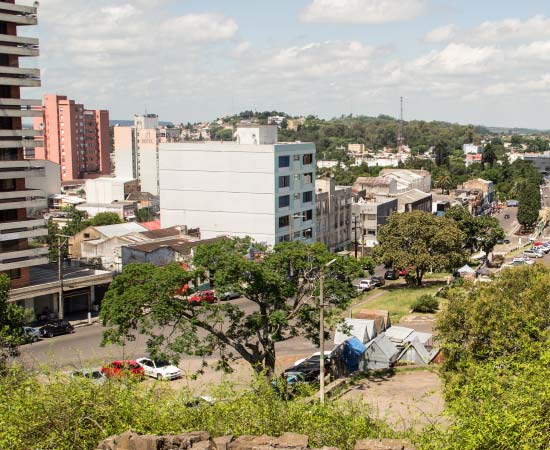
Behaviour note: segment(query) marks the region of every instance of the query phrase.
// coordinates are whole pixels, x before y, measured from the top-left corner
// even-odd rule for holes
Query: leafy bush
[[[4,450],[15,449],[42,449],[69,450],[94,448],[101,439],[129,430],[145,434],[163,434],[202,430],[209,431],[214,437],[229,434],[278,435],[286,431],[308,434],[313,447],[336,446],[344,450],[352,449],[357,438],[391,436],[391,432],[385,425],[370,418],[368,411],[364,404],[345,402],[328,402],[323,406],[318,403],[310,404],[302,398],[285,402],[264,379],[258,379],[249,390],[236,389],[229,385],[221,385],[209,395],[218,400],[212,405],[206,402],[190,406],[192,397],[189,391],[177,391],[164,382],[152,384],[112,381],[100,386],[86,379],[70,379],[66,375],[52,374],[47,379],[15,370],[0,379],[0,448]]]
[[[439,300],[434,296],[425,294],[419,297],[415,302],[412,307],[412,312],[423,313],[434,313],[438,310],[439,306]]]

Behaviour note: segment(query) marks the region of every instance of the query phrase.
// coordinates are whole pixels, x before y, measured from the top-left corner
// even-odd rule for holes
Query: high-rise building
[[[115,173],[117,177],[127,179],[137,179],[142,192],[147,192],[158,197],[160,191],[159,186],[159,142],[164,141],[177,140],[177,136],[173,136],[164,128],[160,128],[157,114],[147,114],[143,115],[134,115],[134,126],[114,126]]]
[[[36,148],[33,156],[37,159],[46,159],[60,164],[62,181],[96,178],[110,173],[110,149],[109,112],[105,110],[88,110],[81,104],[76,103],[65,96],[49,94],[44,96],[43,115],[34,119],[34,129],[43,131],[43,146]]]
[[[27,180],[45,176],[45,161],[24,160],[24,150],[34,148],[38,143],[34,140],[41,132],[22,127],[23,118],[29,118],[41,115],[40,111],[33,109],[41,104],[39,100],[21,99],[21,88],[40,86],[40,69],[20,67],[19,58],[39,56],[38,39],[18,36],[18,27],[37,25],[37,8],[15,4],[15,0],[0,1],[0,169],[0,273],[6,273],[12,279],[12,287],[16,288],[26,286],[29,282],[29,267],[47,263],[48,248],[30,248],[27,239],[46,235],[47,231],[43,218],[32,216],[32,211],[47,206],[46,194],[41,189],[29,189]]]
[[[200,228],[201,238],[208,239],[223,235],[240,237],[251,236],[255,241],[271,245],[285,241],[300,240],[306,243],[316,242],[315,181],[316,177],[315,146],[311,143],[278,143],[277,138],[277,127],[273,125],[258,125],[250,124],[237,127],[237,142],[210,142],[160,143],[160,176],[161,222],[164,228],[182,224],[194,228]]]

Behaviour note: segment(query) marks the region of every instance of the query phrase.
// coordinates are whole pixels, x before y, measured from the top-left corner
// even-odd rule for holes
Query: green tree
[[[270,375],[275,371],[276,343],[300,336],[318,343],[319,313],[318,289],[320,269],[335,257],[320,243],[309,245],[297,242],[280,244],[257,261],[242,255],[247,252],[238,241],[232,250],[228,244],[224,254],[212,259],[216,252],[203,248],[195,263],[200,271],[209,270],[219,292],[235,289],[256,306],[252,312],[247,312],[230,302],[195,305],[190,304],[185,296],[176,296],[178,288],[194,279],[196,274],[183,271],[177,264],[160,268],[149,265],[130,265],[114,280],[103,301],[101,316],[104,325],[110,327],[104,334],[104,343],[121,343],[126,339],[133,339],[137,330],[148,336],[148,349],[151,355],[177,359],[181,353],[203,355],[219,354],[218,366],[227,370],[236,354],[249,363],[257,373],[265,371]],[[333,307],[327,310],[327,322],[334,322],[355,295],[351,281],[364,273],[360,262],[350,258],[338,257],[325,271],[325,302]],[[219,244],[214,244],[213,248],[219,248]]]
[[[448,191],[453,187],[453,183],[451,178],[449,174],[442,174],[442,175],[438,177],[435,184],[440,189],[442,194],[446,191]]]
[[[101,212],[96,215],[89,221],[89,225],[96,226],[101,226],[108,225],[119,224],[124,222],[117,213],[111,212]]]
[[[464,247],[471,252],[482,250],[488,253],[492,251],[498,240],[504,239],[505,234],[498,220],[494,217],[482,216],[474,217],[469,213],[467,209],[459,205],[455,205],[446,212],[445,216],[454,220],[464,235]]]
[[[136,221],[139,223],[148,222],[154,220],[154,216],[151,211],[150,208],[141,208],[136,211]]]
[[[379,245],[374,248],[374,253],[380,263],[384,263],[387,267],[402,268],[409,268],[414,274],[414,278],[418,286],[422,285],[422,280],[425,273],[430,270],[451,270],[460,266],[465,261],[465,255],[462,248],[464,235],[453,220],[446,217],[437,217],[432,214],[421,211],[415,211],[406,213],[395,213],[390,216],[388,223],[380,228],[378,237]]]
[[[541,206],[540,191],[539,186],[531,182],[525,184],[518,198],[519,205],[518,206],[518,213],[517,215],[518,221],[524,229],[529,230],[533,228],[538,219]]]
[[[493,168],[494,164],[497,159],[496,155],[495,150],[491,144],[487,144],[484,149],[482,155],[482,164],[489,164],[490,168]]]
[[[64,207],[63,211],[67,213],[68,221],[61,231],[62,234],[67,235],[74,236],[88,226],[89,226],[89,222],[87,219],[87,213],[77,210],[74,206]]]
[[[24,308],[9,302],[10,278],[5,274],[0,274],[0,371],[4,370],[8,359],[19,355],[18,346],[23,343],[23,337],[22,330],[25,320],[25,315]]]

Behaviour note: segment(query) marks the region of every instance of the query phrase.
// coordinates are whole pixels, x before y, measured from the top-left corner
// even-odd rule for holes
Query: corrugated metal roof
[[[98,232],[107,237],[122,236],[132,233],[137,232],[141,232],[148,231],[146,228],[134,222],[126,222],[128,223],[116,224],[112,225],[98,226],[94,227]]]
[[[390,360],[397,355],[398,351],[397,347],[393,344],[389,337],[385,333],[381,333],[367,345],[367,349],[372,346],[377,346],[384,355]]]
[[[343,325],[337,328],[334,339],[334,344],[338,345],[342,343],[353,336],[357,337],[363,343],[367,342],[374,338],[375,332],[375,324],[374,320],[356,319],[346,318]],[[344,327],[349,329],[349,333],[347,330],[343,330]]]
[[[402,342],[406,340],[409,335],[415,331],[412,328],[396,326],[392,326],[387,329],[385,333],[388,338],[393,342]]]

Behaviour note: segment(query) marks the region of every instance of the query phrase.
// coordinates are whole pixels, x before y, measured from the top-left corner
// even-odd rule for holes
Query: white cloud
[[[538,39],[550,37],[550,19],[542,15],[537,15],[524,21],[515,18],[498,21],[486,21],[482,23],[471,32],[473,33],[466,33],[474,40],[480,42],[493,43],[497,43],[509,41],[516,41]]]
[[[190,14],[184,15],[167,20],[161,23],[160,30],[163,36],[168,39],[186,42],[213,42],[222,40],[226,40],[234,36],[238,30],[238,26],[235,21],[218,14],[204,13],[206,14]]]
[[[426,5],[426,0],[312,0],[312,3],[307,6],[300,16],[301,20],[306,22],[329,23],[381,24],[385,23],[411,20],[419,16],[425,11]]]
[[[282,49],[276,53],[263,65],[267,71],[276,70],[278,74],[288,78],[319,77],[325,77],[329,78],[345,74],[356,74],[368,69],[376,52],[374,47],[366,46],[359,42],[327,41],[323,42],[312,43],[299,47],[293,47]]]
[[[438,27],[426,34],[424,41],[428,43],[441,43],[451,41],[456,35],[458,31],[459,27],[453,24],[449,24],[444,26]]]
[[[478,74],[488,72],[494,68],[493,63],[498,60],[501,53],[497,48],[491,46],[479,47],[474,47],[464,44],[459,44],[451,43],[441,50],[435,50],[421,57],[414,61],[413,66],[421,73],[455,75],[465,75]]]
[[[536,62],[537,60],[547,62],[545,61],[550,61],[550,41],[537,41],[531,43],[527,45],[523,45],[517,48],[514,53],[515,57],[525,60],[530,60]]]

